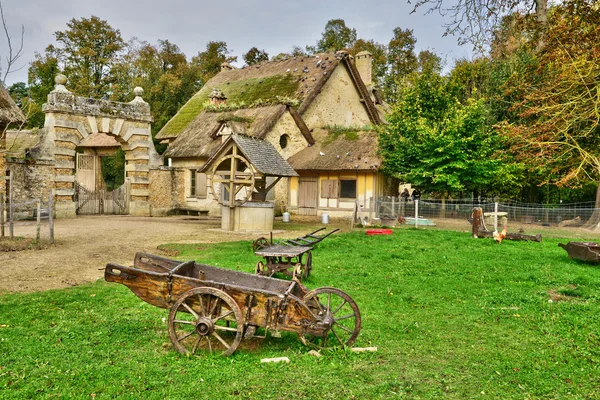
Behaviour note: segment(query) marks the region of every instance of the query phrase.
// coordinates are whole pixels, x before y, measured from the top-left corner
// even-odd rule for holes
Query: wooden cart
[[[574,259],[573,258],[588,262],[600,262],[600,245],[595,242],[568,242],[566,245],[561,243],[558,245],[566,250],[570,258]]]
[[[309,276],[312,269],[312,256],[311,252],[312,248],[308,246],[271,245],[255,252],[256,255],[264,258],[264,262],[260,261],[256,264],[255,273],[259,275],[273,276],[273,274],[280,272],[297,279],[301,281]]]
[[[243,338],[258,337],[264,339],[269,331],[284,331],[297,333],[304,344],[319,347],[334,345],[350,346],[354,343],[361,329],[361,316],[358,306],[348,294],[336,288],[324,287],[310,291],[297,280],[288,281],[199,264],[193,261],[182,262],[144,253],[136,253],[133,268],[109,263],[105,269],[105,281],[120,283],[128,287],[141,299],[158,307],[169,309],[168,326],[169,335],[175,349],[182,354],[193,354],[204,350],[229,355],[235,351]]]

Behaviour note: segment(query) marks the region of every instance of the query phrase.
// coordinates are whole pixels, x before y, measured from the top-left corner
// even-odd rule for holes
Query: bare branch
[[[0,0],[0,17],[6,37],[9,51],[8,57],[7,55],[6,60],[6,69],[2,78],[3,84],[6,80],[7,76],[11,73],[19,70],[23,68],[23,66],[13,71],[13,67],[16,62],[22,55],[23,48],[24,42],[24,36],[25,30],[24,25],[21,25],[21,36],[20,45],[16,53],[13,47],[12,38],[8,30],[7,24],[4,15],[3,10],[2,3]]]

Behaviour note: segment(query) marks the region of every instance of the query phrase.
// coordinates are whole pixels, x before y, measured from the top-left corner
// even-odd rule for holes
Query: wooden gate
[[[75,195],[76,203],[76,214],[81,215],[118,214],[128,214],[126,183],[118,188],[111,191],[103,190],[94,191],[88,189],[78,182],[75,183],[76,191]]]
[[[81,186],[85,188],[89,191],[95,191],[96,185],[97,157],[93,155],[89,155],[77,153],[76,161],[77,165],[76,174],[76,180],[79,184]]]
[[[308,215],[315,216],[317,215],[318,195],[318,177],[300,177],[299,181],[298,196],[298,215]]]

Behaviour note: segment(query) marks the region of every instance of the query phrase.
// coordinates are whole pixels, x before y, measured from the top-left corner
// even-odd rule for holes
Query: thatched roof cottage
[[[272,145],[300,176],[282,179],[268,197],[290,211],[306,215],[316,215],[324,211],[334,215],[338,212],[345,214],[352,211],[356,200],[366,207],[370,199],[385,194],[386,179],[380,171],[381,160],[377,153],[377,136],[373,129],[384,122],[385,107],[371,81],[372,56],[367,52],[359,53],[354,59],[345,52],[279,59],[237,69],[223,63],[221,72],[207,82],[201,90],[188,101],[156,136],[169,146],[164,154],[183,182],[175,186],[182,188],[173,201],[174,207],[217,210],[216,205],[206,187],[207,177],[197,171],[230,134],[239,134],[266,141]]]
[[[0,83],[0,193],[4,193],[6,185],[4,177],[6,169],[6,134],[9,124],[22,123],[25,119],[20,109],[16,105],[10,96],[7,89]]]

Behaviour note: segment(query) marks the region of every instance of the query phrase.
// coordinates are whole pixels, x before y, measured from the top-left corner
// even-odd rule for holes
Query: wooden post
[[[373,221],[372,220],[373,205],[373,197],[370,197],[369,200],[370,205],[369,206],[369,222]]]
[[[5,220],[4,209],[5,211],[4,202],[4,193],[0,193],[0,237],[4,237],[5,235]]]
[[[479,232],[481,228],[482,210],[482,208],[478,207],[474,207],[472,213],[472,237],[474,238],[478,238]]]
[[[37,210],[36,239],[36,245],[38,250],[41,249],[41,237],[40,233],[41,227],[41,199],[38,199],[37,204]]]
[[[394,216],[395,216],[395,199],[393,195],[391,199],[392,201],[392,208],[391,215]]]
[[[494,231],[498,231],[498,202],[495,202],[494,205]]]
[[[54,211],[53,194],[51,189],[49,193],[48,208],[49,228],[50,244],[54,244]]]
[[[13,180],[13,174],[10,170],[9,177],[9,231],[10,239],[13,240],[14,238],[14,196],[13,191],[14,193]]]
[[[420,200],[419,199],[415,199],[415,228],[418,228],[418,214],[419,204]]]

